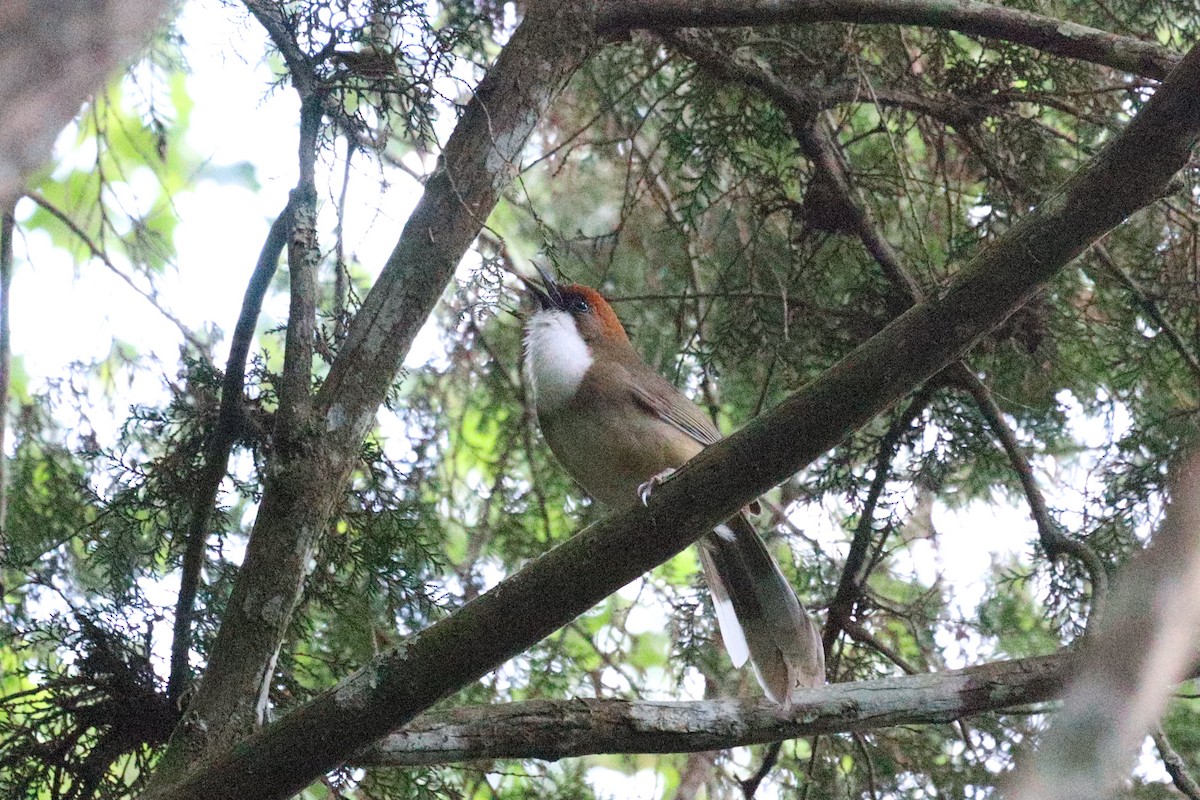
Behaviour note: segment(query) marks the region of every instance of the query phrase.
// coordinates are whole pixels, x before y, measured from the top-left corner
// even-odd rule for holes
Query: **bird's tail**
[[[820,632],[799,601],[792,587],[743,512],[701,539],[698,548],[707,583],[712,594],[723,639],[734,666],[741,666],[749,657],[759,682],[770,699],[786,707],[790,704],[795,690],[823,685],[825,681],[824,656]]]

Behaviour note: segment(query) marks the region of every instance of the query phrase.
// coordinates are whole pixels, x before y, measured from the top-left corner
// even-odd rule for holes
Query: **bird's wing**
[[[722,438],[718,430],[701,409],[689,400],[667,380],[647,370],[649,380],[631,381],[630,386],[636,402],[670,424],[686,433],[698,442],[706,446],[713,444]],[[667,398],[678,397],[681,402],[670,402]]]

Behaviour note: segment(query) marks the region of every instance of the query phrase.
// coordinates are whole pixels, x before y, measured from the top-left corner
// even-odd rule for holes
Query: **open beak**
[[[523,276],[519,276],[530,293],[542,309],[558,308],[561,304],[561,297],[556,280],[547,270],[540,265],[535,263],[534,265],[542,281],[541,285],[534,281]]]

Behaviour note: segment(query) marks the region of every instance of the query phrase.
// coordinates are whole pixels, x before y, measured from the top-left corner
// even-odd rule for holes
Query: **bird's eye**
[[[586,299],[582,297],[576,297],[571,300],[570,307],[570,311],[577,313],[585,313],[589,311],[590,307]]]

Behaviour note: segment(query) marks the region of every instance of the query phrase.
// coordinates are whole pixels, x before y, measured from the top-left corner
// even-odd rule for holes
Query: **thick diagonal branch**
[[[1161,81],[1180,60],[1179,55],[1155,44],[1082,25],[1013,8],[972,0],[775,0],[611,0],[603,5],[597,28],[606,35],[638,29],[664,31],[691,28],[803,24],[823,22],[912,25],[953,31],[1020,44],[1051,54],[1090,62]]]
[[[565,624],[620,587],[682,550],[702,534],[812,461],[949,364],[1014,311],[1098,237],[1161,195],[1174,174],[1186,164],[1200,131],[1200,47],[1186,57],[1122,134],[1057,192],[971,261],[939,298],[917,304],[814,381],[734,435],[705,450],[660,487],[646,507],[636,507],[588,527],[475,600],[364,667],[337,686],[229,750],[156,799],[285,798],[387,732],[407,722],[451,692],[471,683]]]

